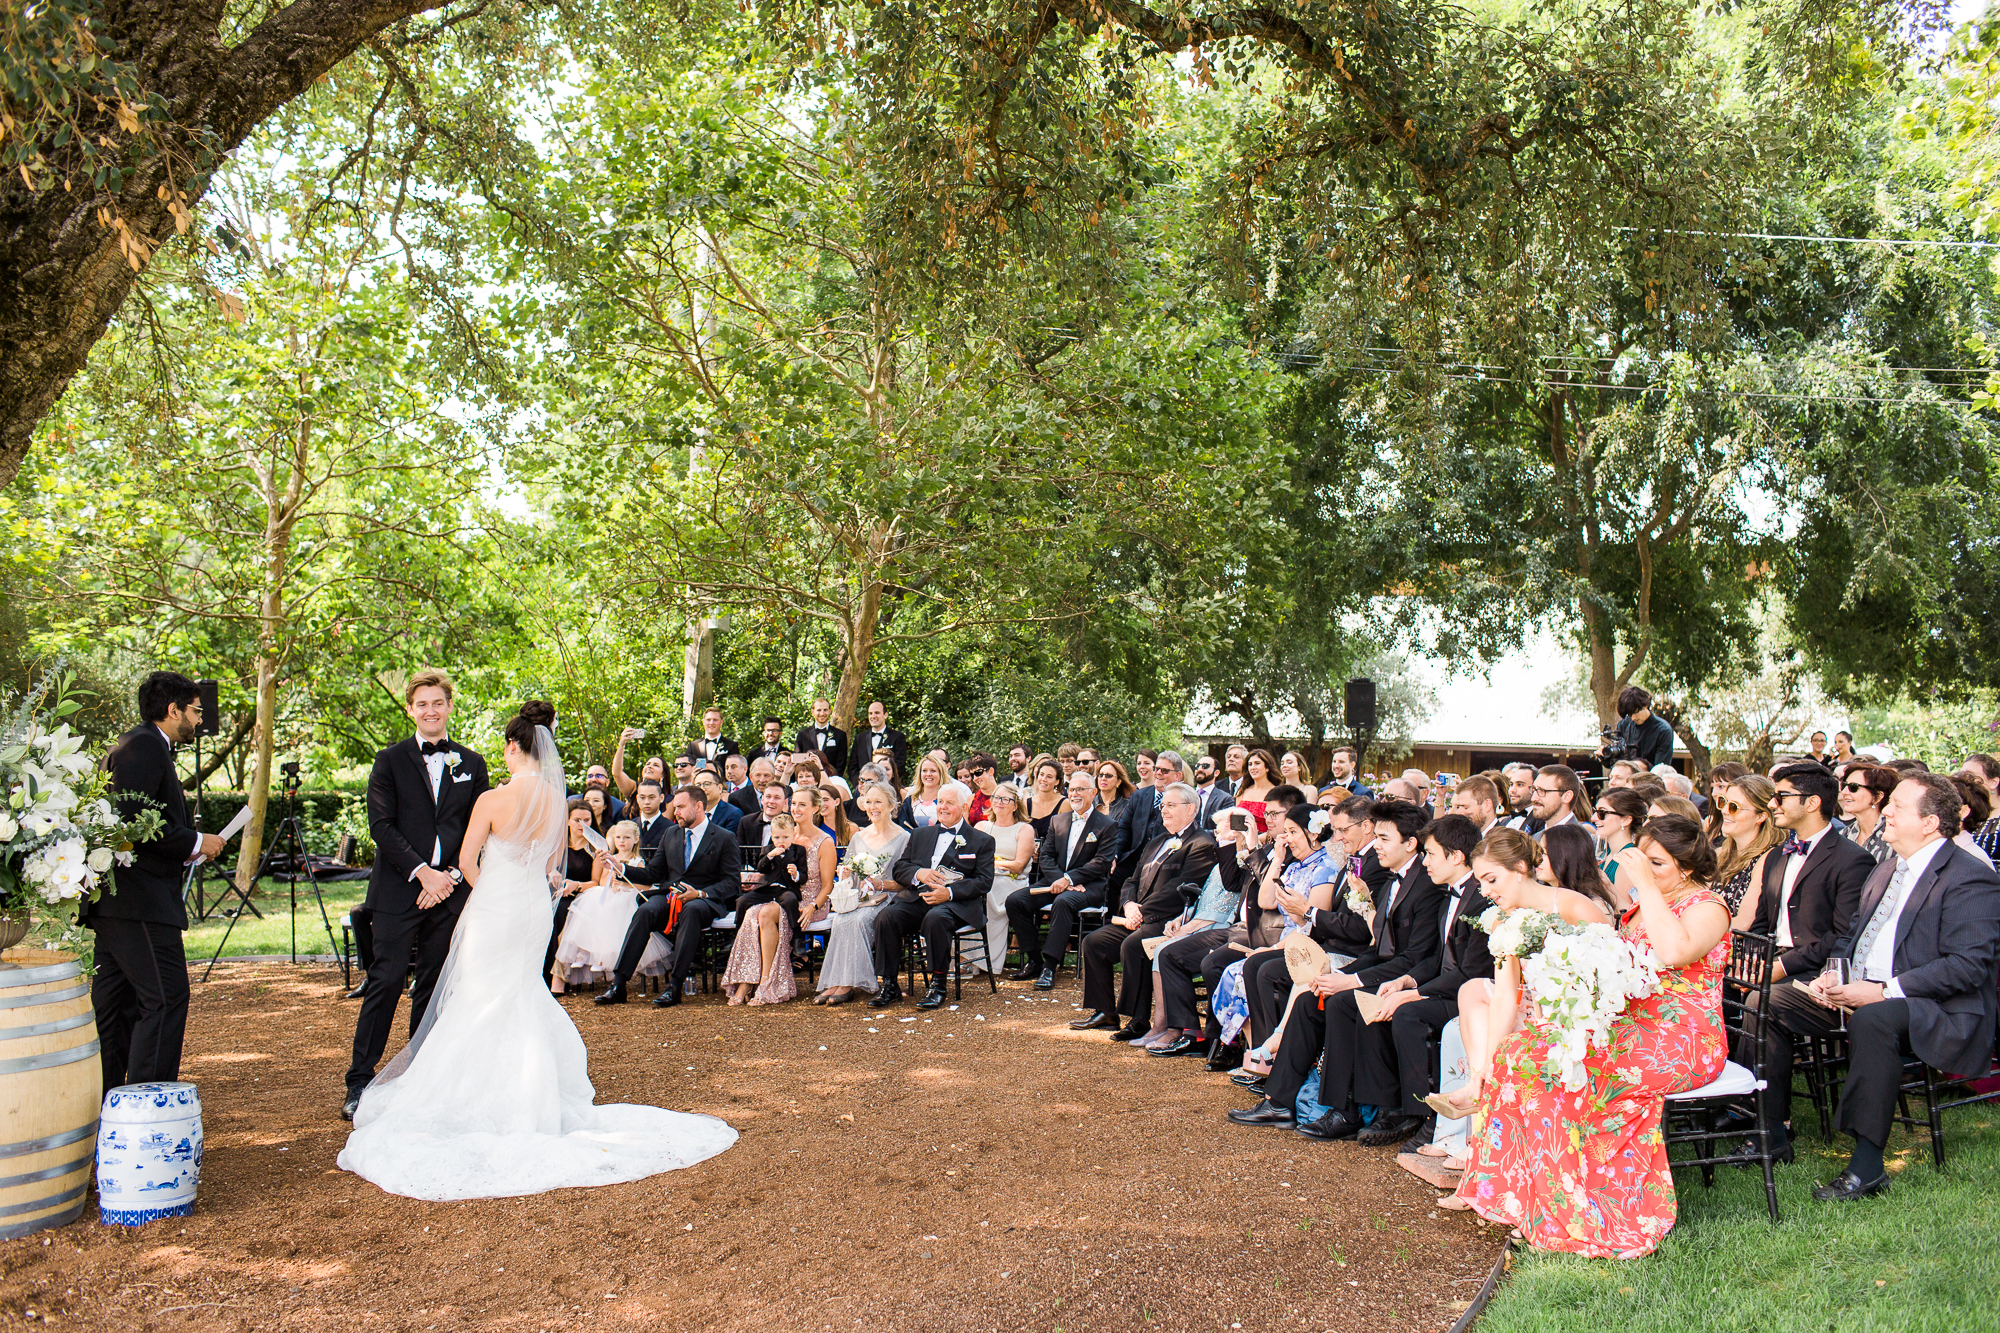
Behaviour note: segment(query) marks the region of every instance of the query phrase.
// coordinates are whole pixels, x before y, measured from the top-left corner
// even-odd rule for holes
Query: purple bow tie
[[[1788,837],[1780,849],[1781,854],[1789,856],[1805,856],[1810,848],[1806,842],[1794,835]]]

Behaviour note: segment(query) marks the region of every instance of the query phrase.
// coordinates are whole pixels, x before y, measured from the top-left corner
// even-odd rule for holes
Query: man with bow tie
[[[827,774],[847,776],[849,772],[849,745],[847,732],[831,724],[831,706],[824,697],[814,699],[811,706],[812,725],[797,730],[794,751],[818,755]]]
[[[972,793],[963,783],[947,782],[936,796],[936,823],[917,829],[893,869],[893,878],[901,888],[895,899],[882,908],[875,922],[875,963],[883,984],[875,1004],[886,1005],[902,999],[896,979],[902,968],[906,936],[920,929],[926,947],[930,984],[919,1008],[933,1010],[944,1004],[952,951],[952,936],[960,925],[984,927],[985,899],[993,884],[995,847],[994,839],[966,821]]]
[[[726,756],[742,753],[734,740],[722,734],[723,718],[719,708],[710,705],[703,713],[703,735],[689,744],[684,755],[698,767],[704,765],[719,774]]]
[[[1034,980],[1038,990],[1053,989],[1055,971],[1065,957],[1080,909],[1104,904],[1104,888],[1119,850],[1118,825],[1108,814],[1094,809],[1096,790],[1093,778],[1083,771],[1071,775],[1067,806],[1051,818],[1049,832],[1038,848],[1031,883],[1009,895],[1005,908],[1023,956],[1023,967],[1011,976],[1013,980]],[[1039,926],[1040,913],[1046,909],[1051,915],[1045,944]]]
[[[909,767],[908,739],[904,734],[888,725],[886,706],[878,700],[870,703],[867,710],[868,728],[857,734],[850,758],[849,787],[859,789],[859,767],[874,760],[876,750],[886,749],[892,753],[898,783],[909,783],[913,777]]]

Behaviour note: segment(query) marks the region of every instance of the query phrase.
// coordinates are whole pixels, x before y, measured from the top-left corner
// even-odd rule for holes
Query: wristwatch
[[[447,869],[447,874],[455,886],[462,886],[465,882],[464,878],[460,870],[455,866]]]

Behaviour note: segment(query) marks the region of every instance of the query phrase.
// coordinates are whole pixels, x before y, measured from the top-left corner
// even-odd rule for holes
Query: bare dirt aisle
[[[1040,997],[1023,985],[969,986],[958,1009],[730,1008],[709,996],[668,1011],[565,1000],[586,1039],[599,1101],[636,1101],[721,1115],[742,1132],[731,1151],[691,1169],[615,1187],[515,1199],[436,1204],[391,1197],[334,1166],[347,1127],[335,1114],[355,1016],[329,969],[243,963],[196,987],[183,1075],[201,1086],[207,1149],[196,1216],[129,1230],[98,1225],[94,1208],[68,1228],[0,1245],[0,1324],[131,1330],[781,1329],[813,1332],[1138,1329],[1368,1333],[1445,1328],[1480,1284],[1501,1242],[1496,1231],[1432,1209],[1433,1193],[1394,1165],[1393,1153],[1228,1125],[1222,1111],[1249,1100],[1193,1059],[1159,1060],[1063,1026],[1075,1013],[1073,984]]]

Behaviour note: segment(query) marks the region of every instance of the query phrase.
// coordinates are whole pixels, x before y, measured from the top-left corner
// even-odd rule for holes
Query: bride
[[[472,892],[463,910],[432,1003],[409,1044],[364,1091],[338,1165],[395,1194],[434,1201],[524,1195],[561,1188],[619,1183],[691,1165],[728,1149],[737,1132],[718,1119],[632,1104],[595,1105],[582,1038],[539,974],[551,923],[548,870],[565,848],[566,790],[550,731],[516,716],[505,729],[509,782],[482,795],[473,807],[460,859]]]

